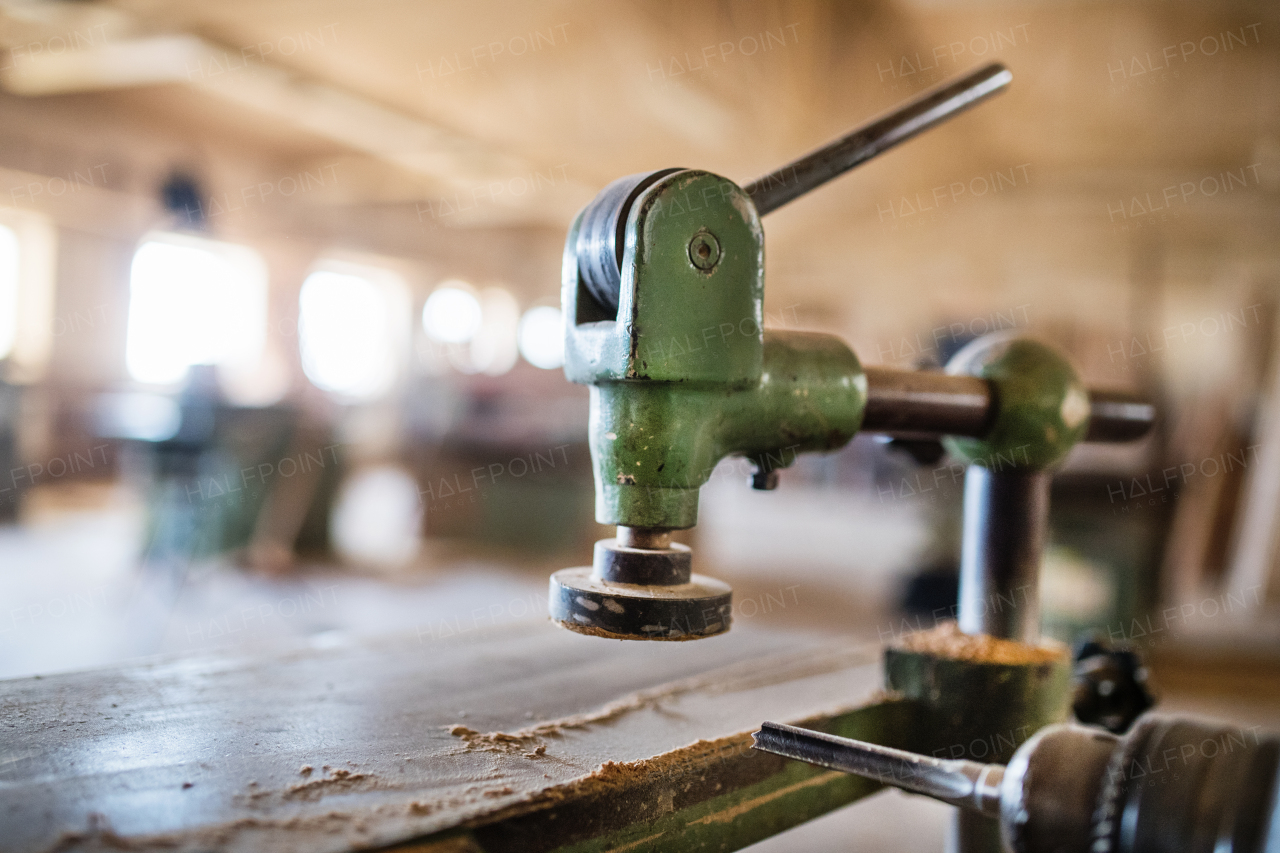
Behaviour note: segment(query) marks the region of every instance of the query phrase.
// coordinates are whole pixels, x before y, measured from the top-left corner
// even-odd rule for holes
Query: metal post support
[[[1150,413],[1131,412],[1100,394],[1096,410],[1072,366],[1052,349],[1009,334],[996,334],[970,344],[947,364],[947,374],[986,379],[991,388],[989,419],[981,439],[953,436],[943,441],[970,464],[966,474],[957,633],[979,645],[1005,645],[1005,654],[1051,654],[1052,660],[1002,673],[974,660],[962,664],[957,686],[947,701],[958,707],[940,709],[970,720],[967,731],[1001,735],[996,724],[1026,727],[1006,745],[1010,748],[1047,723],[1066,718],[1065,684],[1070,672],[1065,648],[1040,643],[1038,575],[1046,538],[1051,473],[1077,441],[1086,440],[1092,428],[1111,436],[1110,417]],[[999,822],[981,814],[958,812],[947,848],[955,853],[999,853],[1001,846]],[[985,740],[967,740],[956,757],[984,760],[974,752],[988,749]],[[991,678],[1010,677],[1014,690]]]
[[[966,471],[958,617],[959,629],[966,634],[979,634],[1035,645],[1040,637],[1038,594],[1039,571],[1046,537],[1051,471],[995,471],[973,464]],[[961,809],[956,811],[947,846],[948,853],[998,853],[1001,849],[999,821],[978,813]]]
[[[1047,471],[995,471],[976,465],[968,466],[965,478],[963,541],[961,559],[958,620],[961,631],[1033,644],[1039,641],[1038,578],[1046,534],[1051,473]]]

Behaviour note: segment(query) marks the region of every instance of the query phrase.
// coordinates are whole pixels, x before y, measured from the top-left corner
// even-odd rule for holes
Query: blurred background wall
[[[1045,581],[1046,619],[1063,638],[1092,627],[1123,641],[1215,636],[1274,647],[1280,471],[1280,364],[1275,337],[1280,237],[1280,13],[1272,3],[1085,2],[623,3],[61,2],[0,2],[0,418],[0,676],[91,665],[148,654],[331,630],[417,629],[420,640],[540,613],[546,570],[586,562],[594,538],[585,392],[560,374],[558,292],[564,233],[575,212],[614,177],[671,165],[706,168],[743,184],[937,82],[995,59],[1013,69],[1011,92],[772,215],[767,222],[766,325],[840,333],[867,363],[936,367],[977,334],[1014,327],[1064,346],[1091,385],[1145,389],[1166,413],[1157,434],[1134,448],[1081,448],[1058,477]],[[705,490],[697,559],[736,585],[738,618],[887,635],[944,617],[954,596],[960,469],[861,437],[838,455],[801,461],[772,495],[748,492],[741,465],[727,460]]]

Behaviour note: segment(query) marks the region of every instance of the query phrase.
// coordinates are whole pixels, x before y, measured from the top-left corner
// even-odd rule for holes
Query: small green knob
[[[994,387],[994,414],[989,431],[984,439],[948,437],[943,440],[949,451],[968,462],[993,470],[1042,470],[1057,465],[1086,433],[1090,410],[1089,397],[1075,370],[1061,354],[1044,344],[1008,333],[984,336],[961,349],[947,364],[946,372],[955,375],[972,375],[988,380]]]

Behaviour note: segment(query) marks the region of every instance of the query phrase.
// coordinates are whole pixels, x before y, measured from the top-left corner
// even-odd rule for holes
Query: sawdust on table
[[[265,829],[316,830],[333,833],[340,832],[352,828],[359,832],[368,832],[369,825],[366,815],[355,815],[344,812],[331,811],[326,813],[317,815],[295,816],[283,819],[274,819],[255,817],[243,818],[235,821],[228,826],[228,830]]]
[[[711,761],[730,761],[753,752],[751,734],[741,733],[714,740],[699,739],[688,745],[662,755],[630,762],[605,761],[590,774],[530,794],[461,826],[468,826],[508,819],[581,797],[599,796],[630,789],[638,783],[695,769],[702,774]],[[765,758],[775,760],[771,755]]]
[[[770,662],[777,666],[761,668],[760,661],[746,661],[622,697],[592,711],[548,721],[511,732],[481,732],[459,723],[443,728],[464,743],[464,749],[536,758],[547,756],[547,741],[567,731],[610,722],[632,712],[661,708],[664,702],[695,691],[733,692],[867,663],[879,655],[868,656],[866,649],[840,646],[815,654],[810,650],[773,656]],[[487,822],[497,818],[530,812],[567,800],[616,792],[655,775],[673,775],[715,761],[734,761],[752,752],[750,734],[743,733],[716,740],[700,740],[662,755],[631,762],[605,762],[591,773],[560,784],[548,778],[548,787],[522,795],[497,780],[437,799],[418,797],[389,806],[406,816],[420,818],[487,799],[512,798],[475,820]],[[269,816],[250,817],[194,834],[212,846],[224,846],[237,832],[276,829],[366,833],[368,814],[329,813],[276,819]],[[342,769],[331,772],[331,765],[323,765],[324,777],[308,779],[280,792],[259,791],[256,784],[250,786],[250,800],[279,793],[285,799],[317,800],[326,794],[395,787],[371,773]],[[131,839],[127,842],[186,844],[193,836],[186,834],[179,837]],[[59,840],[65,847],[85,838],[85,834],[70,834]],[[116,841],[116,837],[98,831],[97,836]]]
[[[522,754],[529,758],[546,756],[546,740],[558,737],[564,732],[610,722],[633,712],[660,708],[663,702],[694,692],[733,692],[771,685],[783,681],[834,671],[878,659],[878,652],[869,658],[866,644],[852,646],[840,645],[816,656],[811,650],[789,655],[780,655],[770,661],[774,666],[765,668],[759,660],[743,661],[715,670],[623,696],[592,711],[560,718],[509,732],[480,732],[460,723],[442,727],[451,735],[463,741],[465,749],[510,754]]]
[[[543,739],[553,739],[567,731],[612,721],[634,711],[660,708],[662,702],[697,690],[729,691],[757,686],[761,681],[770,683],[771,679],[760,677],[754,661],[630,694],[590,712],[561,718],[511,732],[481,732],[459,723],[443,727],[451,736],[461,739],[466,751],[479,750],[504,754],[521,754],[530,758],[545,756],[547,752]],[[504,819],[577,797],[598,795],[629,787],[638,781],[680,772],[685,768],[714,760],[729,761],[753,753],[750,733],[740,733],[715,740],[700,740],[655,757],[629,762],[606,761],[589,774],[527,794],[493,812],[486,813],[484,820]],[[795,659],[792,665],[805,674],[835,670],[849,666],[852,650],[842,649],[816,659],[810,654]],[[499,797],[515,791],[505,788],[479,789],[481,797]],[[438,807],[456,806],[456,801],[434,803]]]
[[[353,790],[362,790],[378,786],[376,777],[369,773],[355,772],[345,769],[332,770],[330,775],[291,785],[283,795],[285,799],[300,799],[309,800],[318,799],[326,793]]]
[[[89,814],[87,830],[64,832],[44,853],[61,853],[72,850],[81,851],[153,850],[157,848],[198,849],[227,846],[240,831],[260,829],[312,830],[333,833],[343,832],[353,829],[358,832],[369,832],[369,825],[365,817],[337,811],[330,811],[323,814],[294,816],[283,819],[248,817],[239,819],[227,824],[199,828],[194,831],[177,834],[160,834],[132,837],[121,836],[113,830],[107,817],[97,813]]]
[[[934,628],[909,634],[902,638],[898,644],[898,648],[909,651],[933,655],[940,658],[1006,665],[1021,665],[1047,663],[1062,659],[1070,653],[1065,646],[1054,641],[1045,641],[1038,645],[1031,645],[984,635],[974,635],[963,633],[955,622],[949,621]]]
[[[507,753],[524,752],[535,744],[543,733],[535,731],[523,731],[513,734],[498,732],[482,733],[461,724],[456,724],[447,727],[449,734],[462,740],[468,749],[479,749],[490,752]],[[540,745],[544,754],[546,745]]]

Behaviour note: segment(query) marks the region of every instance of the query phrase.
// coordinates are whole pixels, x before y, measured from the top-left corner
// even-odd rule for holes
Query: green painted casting
[[[567,323],[565,372],[571,381],[587,384],[622,380],[713,383],[744,388],[760,380],[763,363],[763,232],[751,201],[734,183],[705,172],[686,170],[666,177],[645,191],[633,205],[627,223],[617,318],[608,317],[580,285],[576,252],[581,216],[571,227],[566,244],[562,297]],[[713,234],[719,247],[719,261],[707,271],[697,268],[689,257],[690,242],[701,232]]]
[[[759,382],[745,387],[705,382],[610,382],[591,386],[590,440],[595,472],[598,522],[649,527],[687,528],[696,524],[698,492],[719,460],[734,453],[754,458],[775,469],[790,465],[798,452],[832,450],[847,444],[859,427],[865,403],[866,381],[855,355],[837,339],[826,335],[772,331],[764,334],[764,371]]]
[[[682,529],[696,524],[699,487],[706,482],[717,462],[729,455],[744,455],[773,470],[791,464],[799,452],[835,450],[848,442],[860,427],[866,399],[866,378],[855,355],[840,339],[825,334],[763,331],[763,236],[754,207],[744,192],[731,181],[692,169],[666,177],[640,195],[628,217],[618,315],[609,319],[579,283],[576,249],[579,221],[571,229],[566,246],[563,302],[567,319],[566,374],[570,380],[591,385],[590,443],[595,471],[597,521],[606,524]],[[696,265],[699,246],[714,246]]]
[[[943,440],[949,451],[967,462],[994,470],[1043,470],[1057,465],[1086,433],[1089,413],[1089,397],[1075,370],[1059,352],[1036,341],[1004,333],[983,337],[967,345],[951,359],[946,368],[948,373],[980,376],[995,385],[996,415],[985,439],[948,437]]]
[[[1040,663],[1008,664],[945,657],[889,645],[885,650],[886,687],[919,704],[922,716],[913,735],[916,751],[944,758],[962,758],[989,763],[1007,764],[1016,749],[1040,728],[1066,720],[1070,706],[1072,669],[1069,651],[1063,646],[1055,658]],[[971,848],[996,853],[1002,851],[998,821],[975,816],[967,818],[966,836]]]

